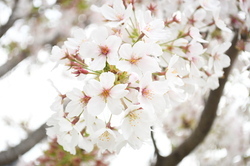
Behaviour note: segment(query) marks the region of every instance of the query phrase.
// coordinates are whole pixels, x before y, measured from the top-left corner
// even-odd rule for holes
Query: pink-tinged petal
[[[87,105],[87,110],[89,113],[90,114],[94,116],[96,116],[100,114],[104,109],[106,105],[105,101],[99,96],[94,96],[96,97],[92,97],[89,101]]]
[[[114,74],[110,72],[105,72],[107,73],[102,73],[100,76],[100,82],[103,88],[108,89],[110,89],[114,84],[115,79],[115,75]]]
[[[89,91],[88,89],[88,93],[92,98],[92,96],[96,96],[102,93],[103,88],[100,82],[96,80],[93,79],[88,82]]]
[[[123,109],[123,107],[120,100],[119,99],[115,99],[109,98],[107,102],[108,107],[112,113],[112,114],[117,115],[121,113]]]
[[[131,45],[126,43],[126,44],[121,45],[119,52],[120,57],[124,59],[131,59],[132,52],[132,48]]]
[[[84,42],[86,43],[82,43],[80,46],[79,51],[81,57],[84,58],[94,58],[98,56],[99,54],[98,44],[97,46],[95,43],[89,42]]]
[[[119,85],[115,85],[110,91],[110,96],[113,98],[117,98],[118,99],[123,97],[130,91],[126,90],[125,90],[127,86],[127,84],[117,84]]]
[[[96,57],[91,63],[89,67],[90,69],[95,70],[101,70],[105,67],[106,63],[106,57],[101,55],[100,55]]]
[[[92,32],[91,36],[94,41],[99,45],[103,43],[107,38],[108,36],[108,31],[106,27],[101,27],[97,29]]]

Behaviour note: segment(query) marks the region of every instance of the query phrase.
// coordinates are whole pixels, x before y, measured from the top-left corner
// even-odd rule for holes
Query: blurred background
[[[149,165],[154,158],[154,146],[146,145],[139,151],[135,151],[128,148],[122,151],[118,158],[110,153],[97,158],[97,152],[90,154],[83,154],[80,150],[77,156],[71,156],[65,152],[53,141],[49,144],[45,134],[44,124],[52,114],[50,107],[58,93],[58,91],[63,94],[71,89],[72,85],[79,86],[76,78],[70,77],[70,71],[65,71],[65,68],[59,66],[55,68],[56,64],[50,61],[51,48],[55,45],[61,46],[66,39],[71,36],[72,31],[78,27],[84,28],[92,22],[98,23],[98,18],[91,12],[89,8],[92,3],[100,3],[97,0],[5,0],[0,0],[0,132],[0,152],[5,151],[19,144],[34,132],[42,126],[40,135],[37,141],[42,140],[39,144],[35,142],[33,148],[8,165],[16,165],[21,166],[38,164],[37,158],[44,156],[44,150],[47,157],[40,158],[40,162],[49,160],[49,156],[57,157],[68,156],[67,161],[71,160],[79,165],[79,160],[86,160],[91,165],[107,165],[111,161],[113,166],[122,165],[139,166]],[[239,60],[237,64],[240,70],[234,70],[230,81],[227,85],[227,97],[222,97],[222,102],[215,125],[213,129],[213,135],[207,139],[205,145],[200,147],[179,165],[187,166],[191,163],[198,166],[205,162],[210,163],[210,165],[225,165],[225,163],[235,163],[231,165],[249,165],[250,151],[249,147],[250,143],[250,127],[249,118],[250,106],[249,91],[250,87],[249,68],[250,52],[245,52],[239,56]],[[198,106],[188,112],[184,112],[183,109],[177,109],[177,113],[169,115],[169,120],[166,124],[167,137],[164,131],[159,131],[157,138],[158,144],[162,155],[167,155],[171,150],[171,146],[182,141],[192,132],[202,109]],[[184,103],[184,108],[195,107],[190,103]],[[232,129],[232,132],[227,132],[228,127]],[[233,141],[235,146],[228,147]],[[222,140],[222,144],[218,144],[217,140]],[[228,137],[222,139],[223,134]],[[64,162],[57,165],[66,165]],[[208,147],[213,150],[208,151]],[[228,115],[229,110],[232,110]]]

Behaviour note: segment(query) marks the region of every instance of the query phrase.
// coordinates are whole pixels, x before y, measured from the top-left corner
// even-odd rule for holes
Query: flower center
[[[110,51],[108,47],[106,46],[99,46],[101,54],[103,55],[107,55],[109,52]]]
[[[87,101],[89,101],[91,97],[85,95],[83,96],[85,97],[81,98],[81,102],[85,104],[89,102]]]
[[[110,96],[110,89],[103,89],[103,93],[102,91],[101,96],[103,96],[105,99]]]
[[[105,131],[100,137],[99,135],[99,140],[102,141],[107,142],[111,140],[110,135],[111,134],[107,131]]]
[[[152,100],[153,96],[152,90],[145,88],[142,90],[142,95],[147,98],[151,100]]]
[[[128,61],[132,64],[137,64],[137,63],[141,58],[142,57],[138,58],[133,57]]]
[[[141,119],[139,115],[140,114],[143,112],[139,111],[139,112],[136,110],[134,111],[132,111],[128,114],[129,122],[130,125],[135,127],[139,122],[140,121],[137,121]]]
[[[120,14],[117,14],[116,16],[119,21],[123,20],[124,19],[124,15]]]

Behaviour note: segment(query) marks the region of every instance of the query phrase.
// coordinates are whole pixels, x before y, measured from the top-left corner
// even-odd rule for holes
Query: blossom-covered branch
[[[73,37],[64,42],[63,47],[53,46],[51,59],[57,63],[66,65],[79,80],[83,82],[81,89],[72,87],[72,91],[63,94],[59,94],[52,106],[54,113],[48,122],[48,136],[57,137],[58,143],[62,145],[66,151],[75,154],[75,147],[79,147],[87,151],[91,151],[95,145],[102,151],[119,152],[123,147],[128,146],[138,149],[150,138],[151,127],[164,124],[165,116],[190,98],[193,98],[197,91],[202,97],[211,90],[213,91],[219,87],[219,78],[224,76],[223,69],[230,65],[230,58],[224,53],[232,44],[228,36],[232,36],[232,32],[219,16],[220,10],[220,3],[200,1],[194,4],[183,3],[181,7],[193,9],[191,13],[187,11],[177,11],[161,14],[155,12],[153,6],[146,8],[140,3],[117,0],[105,3],[101,6],[92,6],[91,9],[100,14],[103,19],[102,25],[83,29],[79,28],[74,31]],[[66,99],[70,101],[64,109],[63,105]],[[162,2],[158,5],[163,7],[168,2]],[[212,16],[206,18],[206,14]]]
[[[238,39],[238,35],[237,32],[233,39],[232,44],[232,45],[226,53],[230,57],[231,61],[231,65],[227,68],[224,69],[224,74],[222,78],[220,78],[219,82],[220,86],[216,90],[212,90],[205,105],[205,107],[200,118],[199,122],[197,126],[189,138],[188,138],[169,155],[165,157],[158,155],[157,158],[156,166],[174,166],[178,164],[185,157],[190,153],[205,139],[211,128],[216,117],[216,115],[219,103],[222,96],[224,87],[226,83],[231,70],[233,67],[234,62],[239,52],[235,46],[236,46]]]

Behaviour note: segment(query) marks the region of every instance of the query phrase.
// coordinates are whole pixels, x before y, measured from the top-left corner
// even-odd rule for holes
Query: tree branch
[[[5,165],[11,163],[15,161],[22,155],[28,151],[32,148],[39,142],[46,137],[46,132],[45,128],[48,126],[45,124],[43,124],[36,130],[28,135],[28,137],[24,140],[20,142],[17,146],[10,148],[6,151],[0,152],[0,165]]]
[[[27,57],[28,57],[28,53],[24,51],[22,52],[17,56],[14,56],[5,63],[4,65],[0,66],[0,78],[10,71],[11,70],[16,66]]]
[[[17,8],[19,0],[15,0],[14,5],[12,9],[12,13],[9,18],[9,19],[6,24],[0,27],[0,38],[7,32],[10,27],[12,27],[16,20],[20,18],[16,17],[15,16],[15,12]]]
[[[33,53],[31,53],[26,49],[27,50],[24,50],[18,55],[14,56],[5,63],[4,65],[0,66],[0,78],[17,66],[18,64],[28,57],[32,55],[29,55]],[[56,35],[52,38],[47,41],[47,40],[42,43],[41,46],[44,46],[42,45],[48,44],[52,46],[56,44],[62,37],[64,35],[58,34]]]
[[[218,80],[220,85],[218,89],[211,91],[207,101],[204,109],[202,113],[198,124],[196,128],[190,136],[190,137],[186,139],[183,143],[172,152],[169,156],[165,157],[158,155],[158,157],[155,165],[158,166],[175,166],[186,156],[191,152],[202,142],[209,132],[216,117],[216,114],[219,102],[221,97],[223,93],[223,90],[231,69],[236,58],[238,54],[238,50],[235,47],[238,39],[237,32],[233,39],[232,44],[232,45],[226,53],[230,57],[231,61],[231,65],[228,68],[224,69],[224,77]]]

